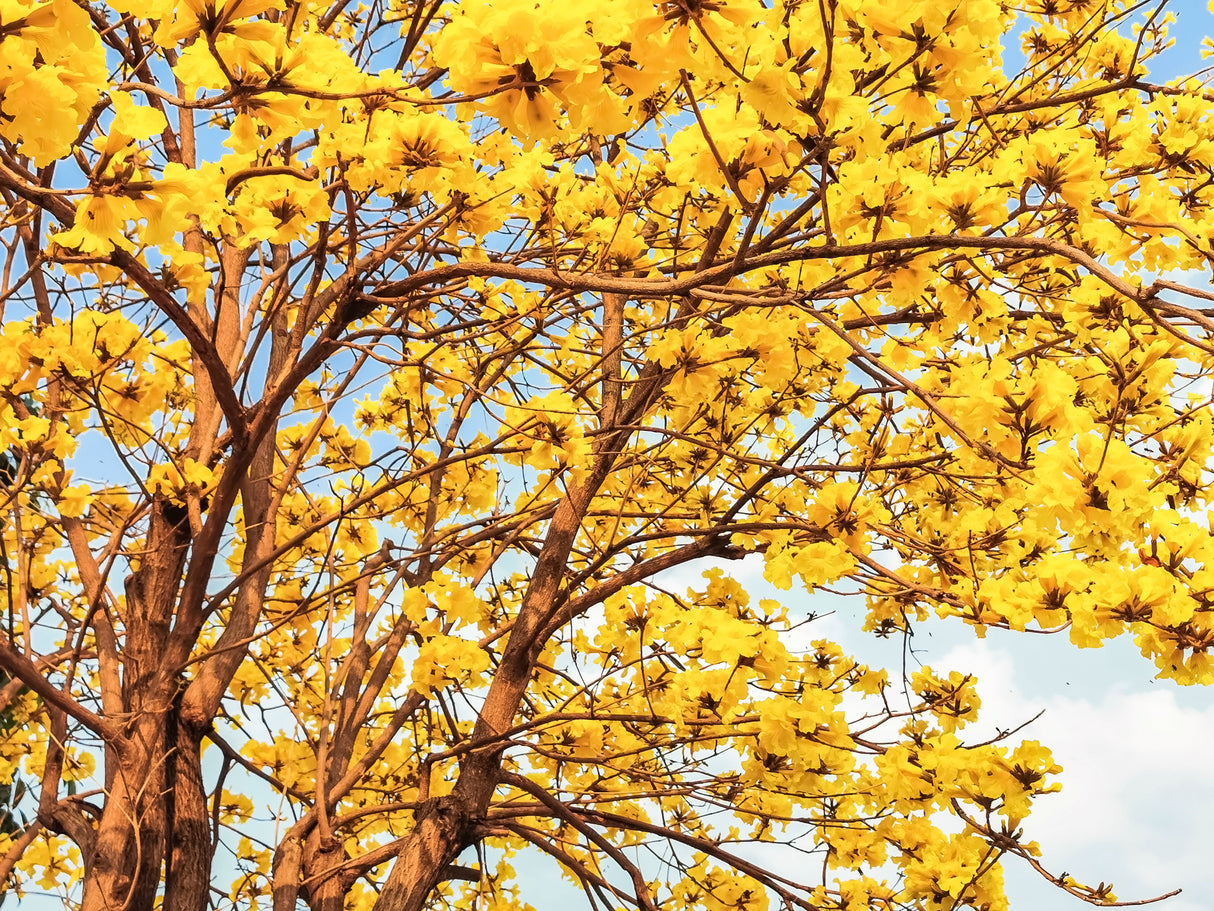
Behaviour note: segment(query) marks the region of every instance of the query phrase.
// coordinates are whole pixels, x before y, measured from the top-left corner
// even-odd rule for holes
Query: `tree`
[[[979,708],[975,676],[866,667],[814,632],[815,591],[855,594],[875,635],[899,637],[932,614],[971,625],[1067,635],[1078,648],[1130,634],[1166,678],[1209,684],[1214,551],[1210,526],[1211,384],[1214,97],[1199,78],[1153,84],[1147,66],[1167,45],[1168,6],[1085,0],[786,0],[391,2],[3,0],[0,118],[4,317],[0,361],[6,719],[0,780],[33,782],[37,815],[1,832],[3,882],[61,891],[85,909],[313,908],[528,907],[514,858],[551,857],[596,909],[1002,909],[1002,857],[1020,856],[1076,897],[1107,905],[1113,892],[1048,872],[1024,826],[1034,797],[1057,788],[1049,750],[1016,734],[978,743],[963,730]],[[743,583],[752,566],[788,598],[760,598]],[[761,845],[783,842],[805,853],[795,867],[781,866]]]

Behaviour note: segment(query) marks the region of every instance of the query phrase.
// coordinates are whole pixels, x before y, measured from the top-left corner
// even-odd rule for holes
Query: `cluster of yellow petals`
[[[997,0],[674,0],[319,3],[276,0],[155,0],[145,3],[0,0],[0,237],[7,253],[0,292],[0,508],[14,583],[0,595],[3,643],[48,653],[46,674],[80,704],[72,725],[170,710],[113,708],[143,695],[126,680],[173,653],[184,688],[237,653],[212,730],[237,742],[241,766],[310,819],[350,768],[359,769],[325,815],[326,849],[358,859],[409,833],[430,798],[454,795],[462,769],[492,752],[503,772],[481,824],[494,854],[476,888],[435,887],[452,907],[523,907],[509,858],[538,845],[595,889],[601,857],[628,857],[660,835],[676,846],[650,901],[664,911],[790,907],[786,881],[726,850],[733,841],[793,841],[820,855],[822,874],[798,879],[797,902],[825,910],[1006,908],[999,854],[1036,855],[1021,826],[1061,770],[1036,740],[967,741],[981,704],[974,676],[912,669],[902,687],[817,633],[801,600],[847,591],[865,600],[864,629],[888,638],[934,617],[986,629],[1053,631],[1086,648],[1129,634],[1166,679],[1214,683],[1214,437],[1210,295],[1195,279],[1214,264],[1214,124],[1208,88],[1194,80],[1150,84],[1144,67],[1166,47],[1169,19],[1106,3],[1027,4],[1019,14]],[[250,834],[265,801],[232,785],[213,801],[242,870],[231,900],[253,908],[272,891],[274,852]],[[0,785],[45,773],[49,742],[32,697],[3,709],[28,731],[0,738]],[[537,635],[516,688],[519,709],[490,745],[473,741],[515,635]],[[16,879],[69,894],[89,867],[49,834],[22,855]],[[137,580],[175,559],[183,574],[162,617],[148,617]],[[158,636],[196,630],[187,647],[121,651],[141,621]],[[384,854],[346,894],[348,907],[374,908]],[[96,783],[94,755],[71,746],[61,782]],[[707,558],[734,561],[781,600],[760,597]],[[564,805],[569,819],[537,809],[529,783]],[[1059,880],[1072,893],[1109,901],[1112,893]]]

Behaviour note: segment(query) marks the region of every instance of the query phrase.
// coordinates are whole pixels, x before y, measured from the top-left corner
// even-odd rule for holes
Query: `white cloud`
[[[1041,845],[1047,867],[1057,873],[1068,872],[1082,882],[1112,881],[1121,900],[1144,899],[1181,887],[1184,894],[1159,906],[1163,911],[1208,911],[1214,890],[1214,812],[1214,776],[1209,774],[1214,751],[1214,706],[1181,705],[1176,689],[1164,684],[1130,683],[1108,676],[1107,661],[1087,661],[1085,652],[1073,652],[1066,665],[1042,663],[1030,657],[1035,641],[994,644],[987,640],[955,646],[935,663],[938,667],[978,672],[983,716],[1005,727],[1045,709],[1045,715],[1018,736],[1043,741],[1063,767],[1063,792],[1039,801],[1025,833]],[[1050,890],[1027,866],[1007,863],[1012,910],[1080,907],[1080,903]],[[1085,662],[1101,672],[1084,676]],[[1126,654],[1128,663],[1143,660]]]

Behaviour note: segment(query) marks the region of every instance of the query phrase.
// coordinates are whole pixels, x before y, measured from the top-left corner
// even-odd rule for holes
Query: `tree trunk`
[[[165,892],[164,911],[204,911],[208,906],[211,867],[214,848],[212,842],[201,770],[202,731],[180,719],[178,703],[170,720],[170,732],[175,733],[175,743],[170,744],[171,753],[167,758],[171,773],[166,794],[166,803],[170,809],[164,886]]]
[[[166,797],[170,781],[182,774],[188,782],[193,774],[188,766],[199,763],[198,749],[175,750],[178,673],[166,673],[163,660],[190,541],[189,519],[185,507],[158,496],[153,500],[145,548],[135,572],[126,580],[125,639],[122,655],[121,702],[127,722],[122,735],[107,753],[106,779],[109,787],[84,888],[82,911],[153,911],[160,888],[170,820]],[[189,795],[184,804],[193,811],[201,795]],[[209,852],[203,862],[209,867]]]
[[[343,911],[346,890],[354,880],[349,871],[341,871],[339,867],[349,859],[339,838],[322,839],[319,828],[314,828],[305,842],[303,850],[303,892],[311,911]]]
[[[145,717],[136,734],[120,745],[118,751],[120,761],[99,825],[89,876],[85,883],[81,911],[152,911],[161,881],[161,865],[164,854],[163,757],[163,729],[158,720]]]
[[[415,828],[393,865],[387,881],[375,905],[375,911],[420,911],[431,893],[444,877],[444,869],[451,864],[466,845],[466,840],[471,831],[470,807],[454,794],[429,800],[418,810]]]

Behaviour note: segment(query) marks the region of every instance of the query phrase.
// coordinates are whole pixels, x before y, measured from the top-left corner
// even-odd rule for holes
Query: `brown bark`
[[[349,858],[339,838],[323,837],[318,828],[312,830],[303,847],[302,864],[303,877],[302,892],[312,911],[342,911],[346,892],[354,877],[340,868]]]
[[[127,739],[119,747],[119,762],[100,822],[90,874],[84,884],[82,911],[151,911],[159,886],[164,846],[163,761],[163,739],[154,735],[163,727],[154,721],[142,725],[136,737]]]
[[[98,830],[90,877],[85,882],[82,911],[151,911],[159,890],[168,819],[165,805],[166,769],[177,760],[167,752],[166,721],[173,710],[174,691],[165,690],[162,662],[190,540],[186,509],[159,496],[152,501],[146,547],[135,571],[126,581],[125,633],[121,699],[127,723],[112,745],[115,762],[107,762],[106,774],[109,791]]]
[[[175,705],[168,729],[176,736],[167,759],[170,772],[165,801],[169,810],[168,840],[164,882],[164,911],[203,911],[208,907],[210,875],[214,849],[212,841],[201,769],[202,730],[179,717],[179,705]]]
[[[622,377],[622,358],[624,311],[626,300],[624,295],[613,293],[604,293],[602,297],[603,303],[602,348],[602,365],[603,375],[601,397],[600,428],[607,429],[614,427],[617,422],[623,392]]]
[[[272,889],[273,911],[295,911],[300,889],[300,882],[302,867],[302,847],[299,837],[291,831],[280,843],[275,852],[272,867]]]
[[[416,826],[400,852],[375,906],[375,911],[402,911],[422,908],[432,891],[446,876],[445,869],[463,848],[471,829],[470,808],[465,798],[449,795],[427,801],[417,812]]]

